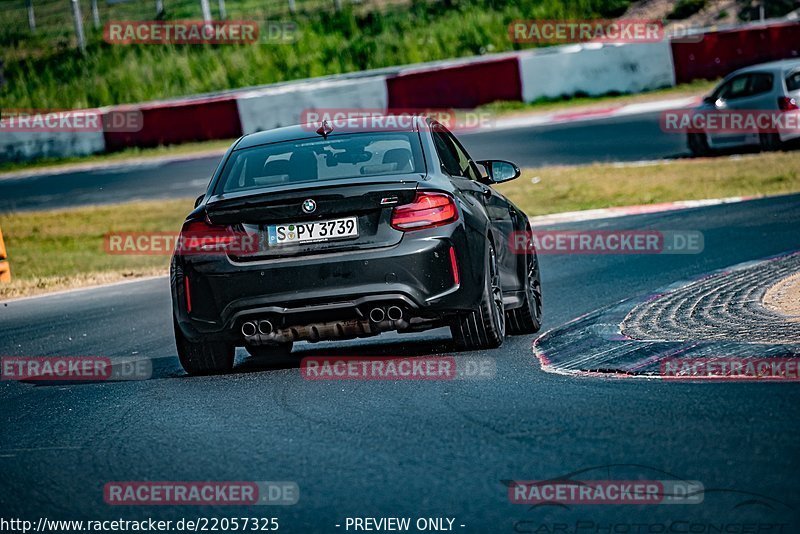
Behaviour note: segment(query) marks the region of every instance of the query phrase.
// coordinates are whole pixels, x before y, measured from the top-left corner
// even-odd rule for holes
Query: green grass
[[[671,12],[667,18],[671,20],[679,20],[687,18],[697,13],[706,7],[707,3],[707,0],[678,0],[675,4]]]
[[[157,274],[165,274],[170,256],[146,256],[110,255],[104,252],[104,235],[109,232],[178,232],[185,216],[192,208],[193,202],[190,198],[170,201],[136,202],[106,206],[0,215],[0,224],[10,261],[12,280],[11,284],[0,284],[0,297],[13,297]]]
[[[317,76],[516,49],[523,45],[510,42],[506,26],[515,19],[575,19],[617,16],[628,6],[631,0],[519,0],[466,0],[451,2],[414,0],[400,5],[356,6],[347,3],[340,13],[298,0],[299,12],[289,18],[283,2],[260,3],[255,0],[227,0],[229,19],[295,20],[300,34],[294,44],[164,46],[160,45],[111,45],[103,42],[101,33],[86,25],[89,41],[85,56],[77,53],[73,47],[68,13],[59,12],[57,38],[47,26],[40,29],[40,37],[30,38],[19,10],[23,2],[16,0],[5,12],[13,21],[0,27],[0,45],[4,47],[5,82],[0,89],[0,99],[7,108],[78,108],[152,100]],[[184,0],[166,0],[169,18],[198,17],[198,13],[189,13],[199,2]],[[63,0],[42,0],[36,4],[54,8],[68,4]],[[135,17],[104,12],[104,20]],[[88,20],[88,1],[82,0],[84,13]],[[152,14],[141,12],[137,18],[152,18]]]
[[[524,170],[522,177],[498,188],[531,216],[568,211],[626,205],[655,203],[687,199],[777,194],[800,191],[800,158],[791,153],[773,153],[738,157],[672,161],[643,166],[604,164],[568,167],[548,167]],[[89,285],[167,272],[169,256],[122,256],[106,254],[103,246],[105,234],[109,232],[178,232],[184,216],[191,209],[192,199],[136,202],[115,205],[52,211],[0,214],[0,224],[7,246],[12,272],[12,283],[0,285],[0,298],[35,294],[59,289]]]
[[[560,166],[526,169],[520,178],[497,187],[530,216],[607,207],[659,203],[680,200],[743,196],[773,195],[800,191],[800,159],[796,153],[786,152],[727,157],[666,161],[646,165],[598,164],[583,166]]]

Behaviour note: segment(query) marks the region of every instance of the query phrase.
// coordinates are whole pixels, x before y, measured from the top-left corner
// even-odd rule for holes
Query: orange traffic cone
[[[0,228],[0,282],[11,282],[11,274],[9,262],[5,260],[7,260],[7,254],[2,235],[2,231]]]

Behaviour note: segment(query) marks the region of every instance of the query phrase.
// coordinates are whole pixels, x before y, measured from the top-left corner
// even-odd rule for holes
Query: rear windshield
[[[368,177],[425,172],[418,134],[411,132],[370,133],[346,134],[276,143],[234,151],[226,163],[220,180],[215,188],[215,194],[225,193],[299,183],[310,183],[347,178],[360,179]]]

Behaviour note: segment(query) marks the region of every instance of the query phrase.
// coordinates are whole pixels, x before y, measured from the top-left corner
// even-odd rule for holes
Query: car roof
[[[800,59],[787,59],[768,62],[750,66],[734,71],[730,76],[754,72],[787,72],[800,67]]]
[[[381,132],[415,132],[420,130],[420,123],[428,119],[424,116],[414,115],[368,115],[370,116],[340,118],[334,117],[327,123],[332,129],[328,135],[333,136],[343,134],[374,133]],[[269,130],[257,132],[243,136],[235,146],[235,150],[284,141],[318,138],[322,136],[317,131],[323,123],[319,122],[312,122],[303,124],[281,127]]]

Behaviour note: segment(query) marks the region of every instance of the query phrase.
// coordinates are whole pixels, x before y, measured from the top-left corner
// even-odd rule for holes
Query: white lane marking
[[[551,224],[574,222],[581,222],[600,219],[615,218],[633,215],[651,214],[677,210],[704,207],[741,202],[753,199],[757,197],[744,197],[739,196],[723,198],[679,201],[667,203],[651,204],[584,210],[543,215],[529,218],[532,226],[541,226]]]
[[[622,104],[614,108],[612,103],[609,108],[595,107],[589,107],[584,110],[576,112],[570,112],[569,108],[545,114],[538,113],[497,119],[493,124],[476,130],[464,132],[460,135],[482,133],[492,131],[551,125],[587,122],[607,119],[622,116],[630,116],[644,114],[673,109],[683,109],[695,106],[700,101],[699,97],[692,96],[673,99],[631,104]]]
[[[0,300],[0,304],[5,304],[16,303],[36,299],[61,296],[79,292],[88,291],[111,288],[117,286],[150,281],[162,278],[169,278],[168,274],[162,275],[155,275],[138,278],[131,280],[124,280],[102,284],[68,289],[28,296],[18,297],[12,298],[8,300]]]

